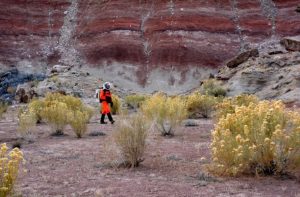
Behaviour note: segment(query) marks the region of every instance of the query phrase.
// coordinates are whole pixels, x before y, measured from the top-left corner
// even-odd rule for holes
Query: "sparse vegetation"
[[[16,180],[18,176],[20,166],[22,162],[23,161],[24,161],[23,157],[23,153],[17,148],[15,148],[9,152],[8,153],[8,148],[6,144],[4,143],[5,144],[1,144],[0,151],[0,197],[6,197],[12,194]]]
[[[0,102],[0,119],[2,119],[3,115],[7,110],[8,106],[6,103]]]
[[[130,117],[126,116],[121,119],[117,125],[114,132],[114,138],[113,136],[114,141],[119,149],[122,159],[122,164],[127,167],[138,167],[140,163],[144,160],[143,156],[146,144],[146,140],[148,133],[149,126],[148,125],[145,118],[142,114],[136,114]]]
[[[113,106],[111,108],[111,113],[114,115],[120,113],[121,107],[121,103],[120,98],[116,95],[113,94],[112,97]]]
[[[277,174],[281,174],[299,172],[300,168],[300,114],[286,110],[283,103],[279,101],[262,101],[258,103],[251,102],[248,106],[235,107],[234,112],[222,117],[217,124],[212,134],[213,141],[212,142],[213,171],[220,175],[258,174],[270,175]]]
[[[148,97],[149,99],[149,96],[139,94],[135,94],[133,95],[129,95],[125,97],[125,102],[127,106],[131,109],[137,110],[143,103]]]
[[[196,118],[201,117],[206,118],[210,118],[215,110],[215,108],[218,102],[218,98],[208,95],[201,95],[200,92],[195,92],[188,96],[187,97],[187,106],[188,114],[189,118]]]
[[[143,103],[142,108],[143,113],[145,114],[147,118],[154,122],[158,129],[162,134],[164,136],[173,136],[176,128],[187,116],[187,112],[185,103],[183,99],[178,97],[169,97],[160,93],[154,95]]]
[[[207,79],[209,80],[205,80],[202,85],[203,92],[204,94],[216,97],[221,97],[219,96],[223,97],[226,96],[226,90],[214,79]]]
[[[36,119],[37,116],[29,111],[25,111],[21,113],[19,117],[19,122],[18,131],[21,135],[22,138],[28,141],[33,141],[34,136],[34,132],[33,129],[36,124],[37,120]]]

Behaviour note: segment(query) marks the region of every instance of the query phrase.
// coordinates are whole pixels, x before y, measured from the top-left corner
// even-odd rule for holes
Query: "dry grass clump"
[[[235,112],[222,117],[217,124],[212,134],[212,153],[213,163],[211,167],[212,171],[220,175],[258,174],[268,175],[279,174],[292,173],[300,171],[300,114],[295,112],[286,111],[284,104],[280,101],[262,101],[258,103],[251,102],[248,106],[235,107]]]
[[[36,125],[37,120],[37,116],[33,113],[29,111],[23,111],[19,116],[19,122],[18,129],[17,129],[22,138],[28,141],[33,141],[34,139],[34,131],[33,129]]]
[[[145,100],[149,98],[150,97],[145,95],[139,94],[132,94],[134,95],[129,95],[125,97],[125,102],[128,107],[132,109],[137,110],[142,105]]]
[[[217,104],[216,109],[216,118],[218,119],[222,117],[226,117],[228,113],[229,114],[230,114],[234,113],[237,106],[248,106],[252,103],[256,104],[260,101],[259,100],[255,95],[253,95],[242,94],[237,96],[223,99],[223,101]]]
[[[145,114],[147,118],[154,122],[158,129],[162,134],[164,136],[173,136],[176,128],[187,116],[187,112],[185,103],[183,99],[178,97],[169,97],[160,93],[154,95],[150,98],[146,100],[143,104],[141,108],[143,113]]]
[[[125,116],[120,120],[114,130],[114,134],[113,136],[114,142],[118,148],[121,156],[122,160],[121,164],[127,167],[138,167],[140,163],[144,160],[143,156],[146,144],[146,139],[148,134],[149,126],[145,118],[142,114],[136,114],[130,117]]]
[[[0,119],[2,119],[3,114],[7,111],[8,105],[5,103],[0,102]]]
[[[220,100],[216,97],[208,95],[201,95],[200,92],[195,92],[187,96],[186,101],[186,105],[188,113],[189,118],[197,118],[201,117],[206,118],[210,118],[215,110],[215,108],[217,104],[219,101]]]
[[[201,87],[202,87],[203,91],[204,94],[216,97],[222,97],[226,96],[226,92],[228,92],[222,87],[221,86],[215,79],[209,79],[204,81]]]
[[[121,103],[120,98],[116,95],[113,94],[112,97],[113,106],[111,108],[111,112],[113,115],[118,114],[120,113],[121,107]]]
[[[23,153],[17,148],[15,148],[9,152],[8,153],[8,148],[5,143],[0,145],[0,197],[6,197],[12,194],[16,180],[18,176],[20,166],[22,162],[23,161],[24,161],[23,157]]]

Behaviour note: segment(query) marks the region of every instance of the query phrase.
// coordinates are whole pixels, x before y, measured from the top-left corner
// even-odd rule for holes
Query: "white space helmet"
[[[111,86],[112,85],[108,82],[105,82],[103,85],[103,89],[109,90]]]

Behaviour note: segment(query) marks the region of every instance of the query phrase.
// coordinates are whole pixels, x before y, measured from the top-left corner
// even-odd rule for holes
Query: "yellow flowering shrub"
[[[224,175],[253,174],[281,174],[286,173],[299,172],[300,168],[300,114],[295,112],[286,111],[284,104],[280,101],[262,101],[256,104],[252,103],[247,106],[236,107],[234,113],[222,117],[216,125],[212,135],[212,145],[211,143],[213,163],[211,168],[216,174]]]
[[[126,104],[129,108],[137,110],[148,97],[148,96],[140,94],[132,94],[134,95],[129,95],[125,97],[125,102]]]
[[[41,114],[43,119],[49,124],[50,124],[54,132],[58,135],[62,135],[63,133],[63,131],[66,125],[68,125],[69,121],[68,117],[72,116],[71,115],[71,112],[68,107],[66,103],[61,102],[57,101],[53,101],[49,102],[45,102],[45,108],[43,109]]]
[[[231,114],[235,112],[235,108],[238,106],[247,106],[251,103],[258,103],[259,101],[259,99],[254,95],[253,95],[242,94],[237,96],[223,99],[223,101],[217,104],[216,109],[216,118],[219,119],[219,118],[227,116],[227,114]]]
[[[0,145],[0,197],[6,197],[10,195],[14,188],[15,183],[18,176],[19,169],[21,164],[23,160],[24,161],[22,152],[17,148],[14,149],[9,152],[8,153],[8,148],[5,143]]]
[[[87,122],[89,121],[90,117],[88,111],[84,111],[76,110],[77,111],[72,111],[74,112],[70,114],[73,116],[69,118],[69,122],[73,130],[78,138],[81,138],[83,135],[87,130]]]
[[[140,163],[144,160],[143,156],[146,144],[146,139],[148,134],[149,126],[145,118],[142,114],[136,114],[131,116],[123,116],[118,123],[114,130],[113,139],[119,150],[121,157],[122,162],[121,162],[124,166],[131,167],[138,167]]]
[[[40,123],[42,119],[42,115],[41,114],[42,110],[45,106],[43,105],[46,103],[41,100],[35,99],[36,100],[32,100],[29,104],[28,106],[29,112],[36,115],[36,119],[37,123]]]
[[[181,123],[187,116],[187,112],[185,103],[183,99],[178,97],[169,97],[160,93],[154,95],[148,99],[144,102],[141,108],[143,113],[145,114],[147,118],[154,122],[158,129],[162,134],[164,136],[170,136],[174,135],[175,130],[177,126],[181,124]]]
[[[29,105],[29,111],[47,122],[52,127],[54,132],[59,135],[63,134],[64,127],[70,124],[77,137],[81,137],[86,132],[87,124],[94,112],[91,108],[84,105],[80,99],[72,96],[59,94],[60,93],[52,93],[46,95],[45,99],[32,101]]]
[[[221,86],[215,79],[209,79],[204,81],[201,87],[202,87],[203,91],[204,94],[212,96],[217,97],[221,96],[222,97],[226,96],[226,90],[222,87]]]
[[[219,99],[213,96],[206,95],[202,95],[198,92],[195,92],[187,96],[186,101],[186,105],[188,112],[188,116],[191,118],[196,118],[200,116],[206,118],[212,117],[211,116],[214,111]]]

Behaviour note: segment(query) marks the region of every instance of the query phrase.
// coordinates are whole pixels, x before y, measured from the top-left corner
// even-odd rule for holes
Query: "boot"
[[[108,115],[108,118],[112,125],[113,124],[114,124],[115,121],[113,119],[111,113],[106,114]]]
[[[100,124],[106,124],[108,123],[104,121],[105,117],[105,114],[102,114],[101,117]]]

